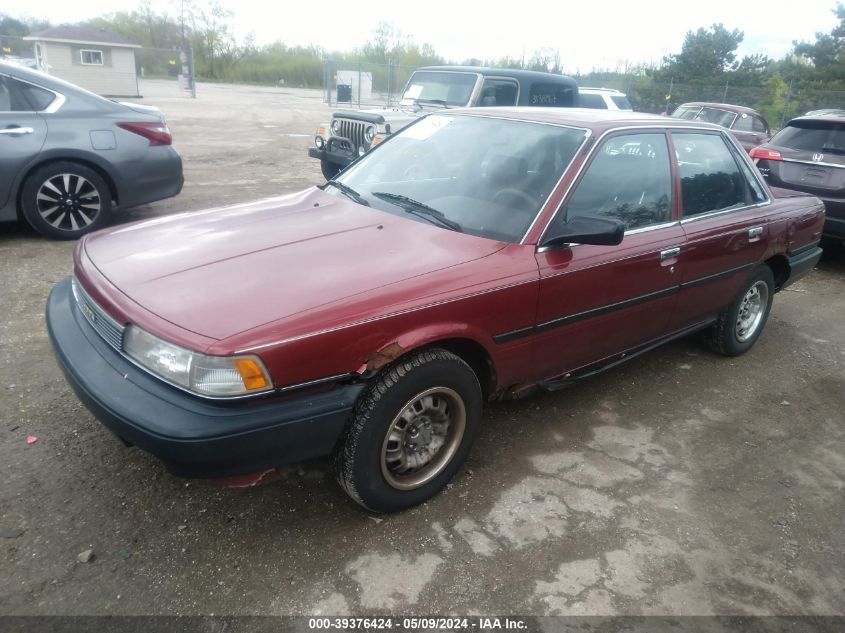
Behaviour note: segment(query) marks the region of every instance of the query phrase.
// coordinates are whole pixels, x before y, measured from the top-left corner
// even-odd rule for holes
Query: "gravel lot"
[[[693,338],[676,342],[566,391],[490,406],[465,471],[437,499],[400,515],[373,517],[348,500],[334,483],[325,460],[284,469],[281,481],[242,491],[171,477],[153,457],[124,447],[77,402],[52,357],[42,313],[50,287],[71,272],[72,243],[46,242],[24,226],[0,225],[0,614],[441,614],[450,613],[579,614],[845,614],[845,424],[845,257],[828,256],[811,276],[777,296],[766,332],[750,354],[732,360],[711,355]],[[298,190],[321,180],[319,166],[305,155],[315,126],[330,114],[317,91],[202,85],[194,102],[147,84],[145,101],[164,109],[185,162],[186,185],[180,196],[121,215],[131,219],[245,201]],[[85,550],[93,550],[88,563],[78,559]]]

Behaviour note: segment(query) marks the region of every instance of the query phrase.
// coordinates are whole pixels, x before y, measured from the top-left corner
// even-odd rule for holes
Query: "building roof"
[[[47,41],[77,44],[104,44],[121,47],[140,48],[140,46],[120,35],[96,27],[84,26],[61,25],[47,29],[25,37],[24,40],[37,41]]]

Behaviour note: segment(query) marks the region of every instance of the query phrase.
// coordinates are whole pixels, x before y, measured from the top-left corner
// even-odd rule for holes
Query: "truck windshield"
[[[411,77],[407,85],[401,101],[401,105],[413,105],[417,103],[424,105],[432,103],[449,106],[463,107],[468,105],[474,87],[478,77],[471,73],[427,71],[416,71]]]

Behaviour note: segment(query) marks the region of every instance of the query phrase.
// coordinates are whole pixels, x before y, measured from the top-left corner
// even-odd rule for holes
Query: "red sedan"
[[[468,454],[486,401],[516,396],[533,387],[556,389],[680,336],[703,329],[713,350],[730,356],[746,352],[762,333],[776,292],[812,268],[818,260],[824,207],[811,195],[771,191],[729,132],[715,125],[604,110],[493,109],[442,111],[410,125],[321,187],[261,202],[163,218],[95,233],[78,243],[74,277],[56,285],[47,305],[48,328],[59,361],[80,399],[117,436],[160,457],[174,474],[192,477],[220,477],[248,473],[321,455],[334,454],[338,480],[353,499],[374,511],[395,511],[427,500],[450,480]]]

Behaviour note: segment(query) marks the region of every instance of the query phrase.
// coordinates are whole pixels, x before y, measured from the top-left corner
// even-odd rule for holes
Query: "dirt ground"
[[[750,353],[734,360],[711,355],[694,338],[675,342],[566,391],[490,406],[466,468],[443,493],[425,505],[394,516],[372,516],[348,500],[333,481],[327,461],[319,460],[285,470],[282,481],[247,490],[227,490],[170,476],[154,457],[122,446],[75,398],[52,357],[42,314],[51,285],[71,273],[72,243],[47,242],[22,225],[0,226],[0,614],[469,614],[845,614],[845,256],[828,256],[811,276],[778,295],[765,333]],[[319,166],[305,155],[315,126],[331,114],[316,91],[201,85],[195,102],[149,85],[144,100],[164,109],[185,162],[186,185],[181,196],[120,215],[130,219],[228,204],[298,190],[321,180]],[[88,563],[78,559],[85,550],[93,550]]]

